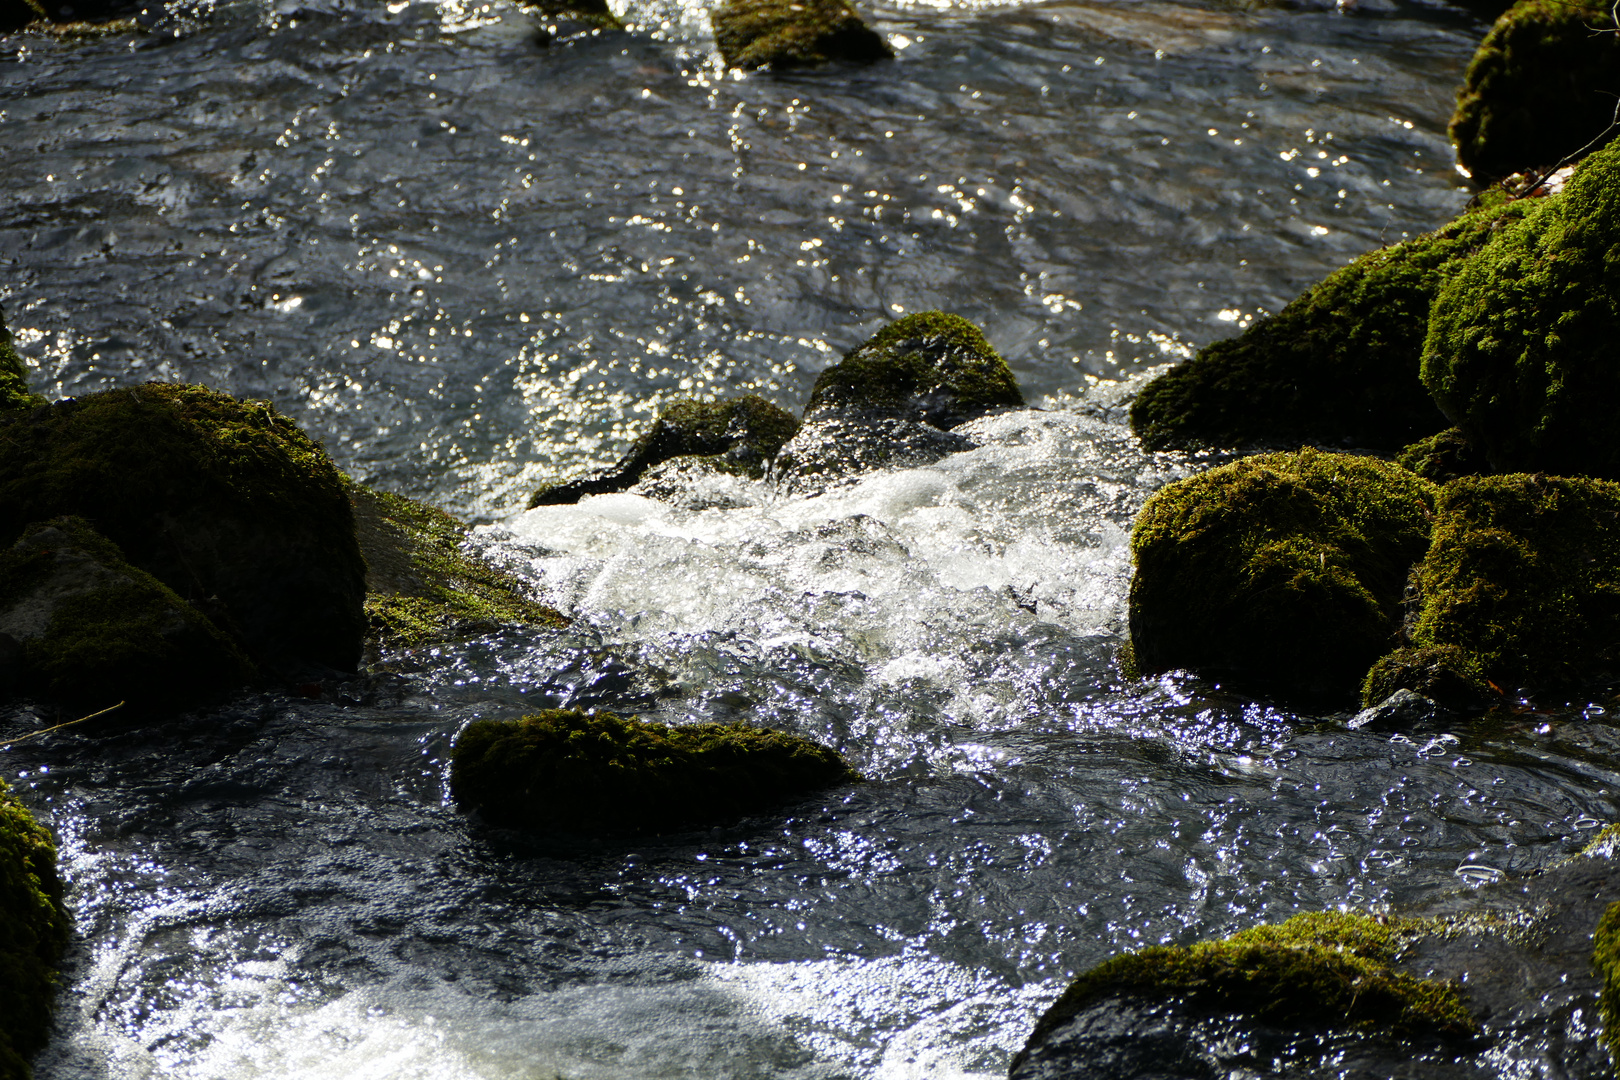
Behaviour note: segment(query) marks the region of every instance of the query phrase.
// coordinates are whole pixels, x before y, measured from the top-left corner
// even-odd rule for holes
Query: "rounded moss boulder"
[[[816,790],[860,779],[835,752],[804,739],[740,724],[668,727],[600,712],[549,710],[513,721],[474,721],[459,734],[452,755],[450,787],[457,800],[493,823],[511,827],[585,834],[646,833],[721,821],[778,806]]]
[[[1559,195],[1532,201],[1523,216],[1500,230],[1444,284],[1433,303],[1422,363],[1422,379],[1443,411],[1498,472],[1540,472],[1620,478],[1620,142],[1588,158]]]
[[[1406,974],[1395,966],[1404,949],[1430,932],[1427,922],[1344,912],[1300,914],[1278,925],[1259,925],[1222,940],[1185,946],[1155,946],[1114,957],[1076,979],[1042,1017],[1010,1068],[1012,1078],[1061,1076],[1063,1057],[1085,1052],[1084,1039],[1065,1038],[1089,1010],[1140,999],[1209,1015],[1236,1015],[1298,1031],[1351,1028],[1375,1035],[1468,1037],[1478,1028],[1455,985]]]
[[[528,505],[531,509],[538,506],[572,504],[584,496],[621,492],[635,485],[650,468],[679,457],[708,457],[716,468],[761,477],[768,462],[799,428],[799,421],[787,411],[755,394],[714,402],[683,400],[670,404],[613,468],[535,491]]]
[[[0,542],[13,543],[28,524],[68,515],[82,517],[122,551],[128,562],[150,573],[188,602],[207,607],[211,620],[240,639],[254,660],[273,666],[310,662],[351,671],[359,661],[365,628],[365,573],[344,480],[322,449],[266,403],[241,401],[203,387],[155,383],[70,399],[24,413],[0,414]]]
[[[152,576],[126,563],[118,548],[76,517],[30,525],[16,545],[0,553],[0,631],[23,646],[22,689],[60,702],[101,709],[124,701],[137,708],[183,706],[239,687],[254,679],[253,668],[236,644],[193,607]]]
[[[57,872],[55,846],[49,834],[34,819],[4,783],[0,781],[0,1076],[10,1080],[27,1080],[32,1074],[27,1061],[47,1044],[57,981],[55,971],[69,939],[70,919],[63,901],[63,887]]]
[[[1146,385],[1131,407],[1131,425],[1146,447],[1156,450],[1317,444],[1393,451],[1448,426],[1418,376],[1431,304],[1448,270],[1479,249],[1500,225],[1524,213],[1522,206],[1505,201],[1467,213],[1435,232],[1364,255],[1235,338],[1218,341]]]
[[[1594,931],[1593,967],[1603,980],[1598,1001],[1598,1011],[1602,1026],[1601,1039],[1613,1061],[1620,1065],[1620,901],[1609,905]]]
[[[1610,0],[1520,0],[1498,18],[1468,67],[1449,129],[1460,162],[1480,184],[1521,171],[1550,167],[1608,134],[1620,95],[1620,28],[1616,25]]]
[[[1406,622],[1410,646],[1422,650],[1449,649],[1431,666],[1456,685],[1498,687],[1501,691],[1569,689],[1620,675],[1620,483],[1588,479],[1514,474],[1462,478],[1445,485],[1436,501],[1432,544],[1411,575],[1417,592],[1415,612]],[[1368,697],[1403,687],[1433,696],[1423,687],[1377,669],[1369,677]]]
[[[824,415],[853,412],[897,417],[946,429],[999,409],[1022,408],[1026,404],[1009,367],[977,327],[960,316],[937,311],[910,314],[888,325],[818,377],[804,411],[806,421]]]
[[[747,69],[769,66],[775,69],[818,65],[836,61],[865,63],[894,57],[883,37],[865,24],[848,0],[728,0],[709,14],[719,52],[728,67]]]
[[[1395,646],[1407,571],[1427,550],[1435,486],[1395,464],[1367,457],[1306,450],[1247,458],[1166,486],[1148,500],[1133,527],[1132,546],[1135,570],[1128,603],[1134,664],[1145,673],[1182,667],[1268,693],[1349,698],[1356,693],[1370,664]]]

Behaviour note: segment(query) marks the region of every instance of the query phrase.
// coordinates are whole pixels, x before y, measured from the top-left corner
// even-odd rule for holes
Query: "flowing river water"
[[[1119,675],[1131,518],[1152,490],[1209,462],[1141,452],[1120,415],[1133,378],[1247,325],[1353,255],[1442,224],[1468,200],[1443,133],[1455,85],[1485,26],[1460,7],[1372,0],[1347,10],[1160,0],[875,4],[867,12],[898,49],[896,63],[775,76],[721,71],[699,5],[636,0],[631,33],[536,45],[533,17],[507,4],[279,0],[162,12],[146,36],[0,38],[0,296],[37,390],[55,397],[167,378],[270,399],[317,437],[352,476],[480,521],[475,542],[575,620],[567,631],[519,632],[385,657],[387,670],[329,685],[321,700],[264,692],[143,730],[70,731],[5,751],[0,770],[60,838],[77,926],[55,1041],[37,1063],[39,1077],[314,1078],[947,1078],[996,1076],[1070,976],[1141,943],[1194,941],[1307,909],[1414,903],[1549,865],[1611,819],[1618,743],[1599,702],[1390,736],[1243,698],[1183,675],[1136,683]],[[965,314],[1001,349],[1034,409],[975,421],[977,449],[806,499],[739,480],[687,507],[623,495],[522,512],[532,487],[610,461],[673,397],[758,392],[796,411],[818,372],[896,314],[935,308]],[[869,781],[723,827],[610,844],[518,836],[470,822],[447,797],[446,751],[461,724],[553,705],[601,706],[675,722],[748,719],[835,745]],[[1444,1067],[1459,1077],[1559,1076],[1553,1045],[1593,1039],[1590,1022],[1565,1017]],[[1351,1075],[1329,1063],[1258,1066],[1242,1075]],[[49,719],[14,706],[6,734]]]

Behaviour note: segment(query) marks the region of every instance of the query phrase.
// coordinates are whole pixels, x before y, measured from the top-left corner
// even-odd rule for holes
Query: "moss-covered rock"
[[[27,1080],[32,1074],[27,1061],[47,1042],[57,979],[54,973],[69,939],[70,921],[56,864],[56,850],[50,835],[34,819],[4,784],[0,781],[0,1076],[8,1080]]]
[[[717,457],[716,467],[763,477],[767,462],[796,432],[800,424],[791,414],[756,394],[713,402],[680,400],[667,407],[615,467],[564,483],[540,488],[532,496],[528,507],[576,503],[583,496],[625,491],[636,483],[649,468],[674,458],[686,456]]]
[[[1472,59],[1449,128],[1460,162],[1478,182],[1486,183],[1525,169],[1546,168],[1579,151],[1604,134],[1615,117],[1616,99],[1620,94],[1620,36],[1608,0],[1521,0],[1500,16]]]
[[[1477,1027],[1455,986],[1398,971],[1393,964],[1411,943],[1431,931],[1428,922],[1345,912],[1304,913],[1277,925],[1259,925],[1222,940],[1182,946],[1156,946],[1117,956],[1080,976],[1040,1019],[1025,1048],[1013,1061],[1014,1074],[1033,1049],[1090,1005],[1109,998],[1146,998],[1219,1014],[1241,1014],[1259,1021],[1292,1027],[1351,1027],[1380,1034],[1467,1036]]]
[[[488,632],[505,625],[531,625],[559,627],[568,622],[557,610],[535,601],[521,579],[466,550],[468,527],[448,514],[405,497],[354,484],[350,490],[357,534],[366,563],[366,609],[373,633],[384,645],[403,646]]]
[[[1362,686],[1362,704],[1369,708],[1384,702],[1401,689],[1411,691],[1450,710],[1473,711],[1500,699],[1500,694],[1493,689],[1482,668],[1478,657],[1467,650],[1453,645],[1421,647],[1404,646],[1379,659],[1367,673]]]
[[[1524,216],[1502,228],[1446,282],[1435,299],[1424,349],[1421,377],[1441,408],[1498,472],[1540,472],[1620,478],[1620,225],[1620,146],[1619,142],[1588,158],[1558,196],[1525,201]]]
[[[869,28],[847,0],[729,0],[710,13],[710,20],[722,58],[729,67],[748,69],[769,66],[776,69],[817,65],[837,61],[865,63],[893,57],[893,53],[881,35]]]
[[[1477,475],[1489,472],[1489,464],[1458,428],[1449,428],[1400,449],[1396,457],[1398,463],[1429,480],[1440,484],[1464,475]]]
[[[1601,1039],[1617,1068],[1620,1068],[1620,901],[1609,906],[1600,920],[1594,934],[1593,964],[1603,981],[1599,997],[1599,1015],[1602,1025]]]
[[[3,311],[0,311],[0,411],[34,408],[44,403],[44,399],[28,390],[26,365],[15,350],[12,336],[4,321]]]
[[[1011,370],[978,328],[960,316],[937,311],[910,314],[890,324],[819,375],[804,411],[806,421],[829,414],[857,413],[895,417],[946,429],[999,409],[1023,407],[1025,403]]]
[[[1514,474],[1459,479],[1444,486],[1437,501],[1431,547],[1412,573],[1417,592],[1415,613],[1407,619],[1406,637],[1417,649],[1452,649],[1440,667],[1476,689],[1482,680],[1504,690],[1559,690],[1610,677],[1620,669],[1620,484],[1588,479]],[[1402,686],[1428,693],[1409,681],[1385,677],[1373,693]]]
[[[365,567],[358,548],[346,484],[323,450],[265,402],[243,402],[204,387],[153,383],[60,402],[25,413],[0,413],[0,543],[13,543],[29,523],[70,515],[83,517],[137,566],[207,612],[216,625],[238,636],[254,659],[273,666],[304,661],[352,670],[359,659],[367,620],[363,609]]]
[[[67,517],[29,526],[17,544],[0,553],[0,631],[21,643],[23,652],[22,688],[57,701],[99,709],[125,701],[137,708],[182,706],[240,687],[255,678],[254,668],[232,640],[192,606],[151,575],[128,564],[117,547],[78,518]]]
[[[611,10],[605,0],[539,0],[524,5],[540,17],[542,24],[541,44],[548,44],[555,38],[567,38],[592,32],[619,31],[624,30],[624,24]]]
[[[1131,407],[1131,425],[1146,447],[1157,450],[1317,444],[1393,451],[1448,426],[1418,375],[1431,304],[1447,272],[1480,248],[1496,229],[1524,213],[1520,205],[1504,201],[1466,213],[1435,232],[1362,256],[1237,337],[1216,342],[1145,386]]]
[[[1395,646],[1407,571],[1427,550],[1435,486],[1395,464],[1366,457],[1303,450],[1247,458],[1166,486],[1149,499],[1135,523],[1132,540],[1135,569],[1129,605],[1134,662],[1147,673],[1181,667],[1273,693],[1351,697],[1372,662]]]
[[[774,807],[818,789],[859,779],[835,752],[798,737],[739,724],[669,727],[603,713],[549,710],[513,721],[476,721],[461,731],[452,754],[450,788],[459,802],[494,823],[515,827],[589,834],[649,833],[722,820]]]

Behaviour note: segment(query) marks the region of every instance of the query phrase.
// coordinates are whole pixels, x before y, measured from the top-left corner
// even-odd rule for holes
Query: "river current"
[[[270,399],[316,436],[351,475],[479,521],[474,543],[575,620],[567,631],[519,632],[388,656],[370,676],[328,681],[319,699],[263,692],[147,730],[70,731],[3,751],[0,770],[60,838],[77,925],[55,1041],[36,1064],[41,1078],[943,1079],[997,1076],[1068,978],[1123,948],[1214,936],[1305,909],[1409,904],[1547,866],[1614,817],[1616,739],[1599,702],[1394,735],[1347,728],[1345,715],[1299,715],[1179,674],[1138,682],[1119,675],[1131,518],[1152,490],[1209,462],[1137,447],[1119,408],[1143,373],[1242,328],[1356,254],[1442,224],[1468,200],[1443,133],[1453,91],[1485,25],[1441,2],[1272,7],[1162,0],[874,4],[867,13],[898,50],[896,63],[772,76],[721,71],[699,5],[636,0],[631,33],[535,44],[535,19],[512,5],[320,0],[172,8],[144,36],[0,38],[0,299],[38,390],[54,397],[168,378]],[[817,373],[894,316],[935,307],[973,319],[1009,360],[1033,409],[975,421],[977,449],[808,498],[729,480],[697,509],[622,494],[523,512],[533,486],[612,461],[673,397],[757,392],[797,411]],[[446,751],[461,724],[553,705],[599,706],[673,722],[748,719],[833,744],[869,779],[771,815],[628,843],[525,837],[470,822],[447,797]],[[1539,1077],[1551,1035],[1453,1062],[1457,1076]],[[52,718],[19,706],[0,718],[11,735]]]

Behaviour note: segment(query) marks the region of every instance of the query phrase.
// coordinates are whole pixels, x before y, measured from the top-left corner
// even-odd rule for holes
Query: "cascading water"
[[[55,396],[167,377],[274,399],[356,476],[484,521],[473,542],[575,620],[567,631],[524,631],[400,652],[316,700],[266,692],[143,730],[69,731],[5,751],[6,775],[61,838],[79,934],[44,1077],[932,1078],[997,1076],[1069,976],[1126,947],[1209,937],[1305,909],[1412,902],[1549,864],[1614,815],[1615,739],[1596,705],[1403,736],[1347,729],[1342,716],[1300,716],[1179,675],[1141,683],[1118,674],[1131,519],[1151,490],[1208,462],[1140,451],[1117,407],[1133,376],[1242,326],[1356,253],[1442,223],[1464,203],[1441,128],[1480,24],[1446,6],[1365,4],[1355,13],[1140,2],[877,7],[900,61],[871,68],[743,77],[717,70],[696,7],[634,7],[635,33],[536,47],[530,17],[506,5],[236,5],[169,19],[156,36],[69,43],[13,35],[0,77],[6,314],[40,391]],[[806,498],[746,480],[713,479],[665,502],[624,494],[520,512],[537,482],[611,460],[672,396],[755,392],[797,409],[814,374],[897,312],[953,309],[984,327],[1039,408],[975,421],[976,449]],[[627,843],[524,837],[469,822],[446,798],[445,751],[462,723],[554,705],[595,705],[672,722],[748,719],[836,745],[869,779],[772,815]],[[1493,1050],[1447,1062],[1355,1061],[1352,1067],[1472,1076],[1530,1076],[1554,1039],[1593,1040],[1551,1022]],[[1342,1048],[1308,1067],[1284,1053],[1275,1075],[1356,1075]],[[2,733],[32,729],[41,718],[19,706]]]

